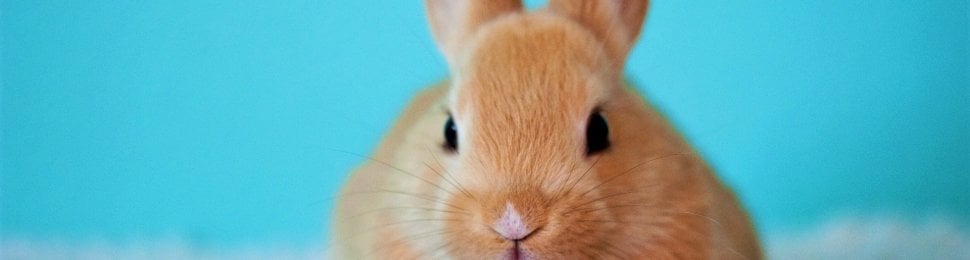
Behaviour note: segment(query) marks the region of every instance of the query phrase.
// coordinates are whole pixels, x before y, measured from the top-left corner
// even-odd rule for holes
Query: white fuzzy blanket
[[[970,259],[970,235],[962,228],[951,221],[935,220],[914,223],[891,217],[887,218],[843,218],[831,221],[805,232],[782,233],[776,232],[765,235],[766,253],[770,259],[957,259],[965,260]],[[322,248],[291,248],[258,246],[242,248],[224,249],[198,248],[177,239],[163,239],[145,242],[133,242],[122,245],[93,241],[78,243],[39,241],[5,238],[0,245],[0,259],[322,259],[325,255]]]

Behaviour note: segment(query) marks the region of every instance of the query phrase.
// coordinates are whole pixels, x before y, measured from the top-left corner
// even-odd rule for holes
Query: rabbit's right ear
[[[548,7],[552,10],[568,17],[584,25],[598,38],[604,43],[607,52],[617,67],[622,68],[630,51],[639,35],[644,22],[649,3],[649,0],[550,0]]]
[[[521,0],[425,0],[426,10],[432,33],[440,49],[451,67],[457,66],[457,60],[462,50],[462,44],[480,25],[501,15],[520,11],[522,7]]]

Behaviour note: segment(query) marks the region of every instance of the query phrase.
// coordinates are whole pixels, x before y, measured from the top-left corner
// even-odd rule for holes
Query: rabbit
[[[339,259],[759,259],[763,258],[755,228],[733,192],[727,188],[675,129],[623,78],[624,64],[640,33],[648,8],[648,0],[552,0],[543,8],[528,12],[519,0],[425,0],[425,8],[433,37],[447,62],[451,77],[419,93],[365,163],[352,174],[338,196],[333,222],[332,257]]]

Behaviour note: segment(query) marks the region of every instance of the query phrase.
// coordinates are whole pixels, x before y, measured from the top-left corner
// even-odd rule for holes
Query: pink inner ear
[[[505,239],[512,240],[517,240],[525,237],[528,233],[527,227],[520,214],[519,214],[511,203],[506,203],[506,209],[496,224],[497,230]]]

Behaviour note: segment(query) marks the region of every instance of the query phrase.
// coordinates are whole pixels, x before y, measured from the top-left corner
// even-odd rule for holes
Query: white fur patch
[[[496,231],[501,234],[505,238],[511,240],[516,240],[525,237],[528,233],[527,225],[511,203],[507,203],[505,211],[496,223]]]

